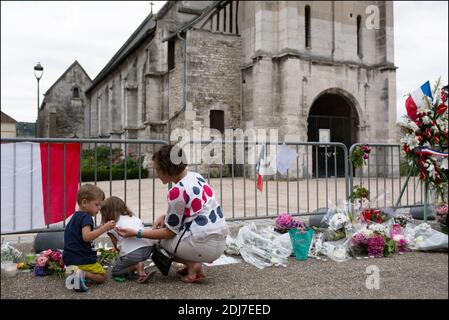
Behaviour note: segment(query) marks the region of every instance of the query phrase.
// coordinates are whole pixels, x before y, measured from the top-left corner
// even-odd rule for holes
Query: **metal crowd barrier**
[[[227,146],[232,145],[232,160],[231,164],[193,163],[188,167],[203,175],[212,187],[227,219],[231,221],[236,220],[272,218],[284,212],[299,216],[311,215],[321,210],[326,210],[333,206],[341,206],[343,201],[347,200],[355,184],[364,185],[370,192],[372,197],[370,205],[395,207],[394,199],[398,198],[401,190],[400,160],[400,145],[390,144],[368,144],[372,150],[369,158],[361,169],[354,169],[350,160],[350,156],[356,147],[367,144],[354,144],[349,151],[343,143],[298,142],[285,142],[285,144],[297,153],[296,163],[283,175],[278,172],[272,175],[263,175],[263,192],[257,190],[257,165],[259,154],[258,149],[253,154],[253,162],[248,164],[249,149],[256,147],[257,142],[235,141],[209,141],[189,142],[187,146],[195,148],[199,147],[202,154],[204,146],[218,144],[223,152]],[[140,165],[137,181],[127,179],[127,162],[129,148],[133,146],[139,160],[142,155],[155,152],[155,146],[166,145],[166,141],[159,140],[83,139],[37,138],[1,138],[1,143],[31,142],[46,143],[63,143],[65,160],[65,144],[70,143],[81,143],[79,185],[86,182],[101,186],[106,193],[106,197],[114,195],[122,198],[136,215],[147,225],[151,225],[156,216],[156,209],[165,211],[166,187],[162,186],[155,176],[154,168],[150,168],[151,175],[146,179],[142,179]],[[114,145],[124,146],[124,179],[113,184],[112,171],[112,154]],[[97,182],[98,164],[97,146],[109,146],[109,181]],[[94,150],[94,177],[93,181],[82,181],[81,167],[83,150]],[[416,180],[414,176],[406,188],[406,192],[398,206],[402,207],[411,206],[422,199],[422,186],[419,199],[416,194]],[[65,230],[66,218],[64,211],[64,221],[56,226],[19,232],[16,233],[48,232]],[[243,163],[236,163],[236,152],[238,148],[243,151]],[[122,193],[112,191],[119,184],[123,185]],[[265,160],[270,157],[268,141],[265,150]],[[276,153],[283,142],[274,144]],[[146,187],[142,187],[142,182],[146,182]],[[64,165],[64,178],[67,171]],[[97,214],[95,224],[99,223]],[[147,150],[142,150],[143,145]]]
[[[353,190],[354,185],[360,185],[366,187],[370,192],[370,206],[381,207],[400,207],[404,208],[411,207],[419,203],[423,203],[423,188],[422,184],[416,176],[412,174],[412,179],[405,181],[407,185],[403,186],[401,167],[405,167],[403,174],[407,176],[408,170],[406,162],[401,155],[401,146],[398,144],[371,144],[357,143],[350,147],[349,153],[350,157],[358,146],[370,146],[371,152],[363,167],[359,169],[354,169],[352,162],[349,158],[349,170],[350,190]],[[405,194],[401,195],[401,188],[404,187]]]

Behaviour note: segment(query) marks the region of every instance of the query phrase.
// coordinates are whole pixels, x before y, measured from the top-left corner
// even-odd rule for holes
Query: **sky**
[[[72,63],[77,60],[93,80],[150,12],[150,1],[1,1],[1,110],[18,121],[35,122],[37,114],[37,83],[33,69],[38,61],[44,68],[43,76],[40,81],[40,103],[44,94]],[[406,94],[416,89],[428,79],[433,84],[440,75],[444,84],[448,84],[448,1],[394,1],[394,18],[395,64],[398,68],[396,74],[397,100],[397,121],[405,114],[404,102]],[[162,7],[165,1],[154,1],[154,14]]]

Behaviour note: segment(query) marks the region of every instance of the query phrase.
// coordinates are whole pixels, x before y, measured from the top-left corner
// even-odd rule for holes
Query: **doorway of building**
[[[341,94],[328,92],[319,96],[314,102],[309,113],[308,122],[308,141],[313,142],[319,142],[321,137],[321,142],[340,142],[346,145],[348,151],[350,146],[357,141],[358,127],[359,121],[356,109],[348,98]],[[315,145],[312,149],[313,177],[344,177],[344,153],[342,149],[338,148],[321,146],[316,149]]]

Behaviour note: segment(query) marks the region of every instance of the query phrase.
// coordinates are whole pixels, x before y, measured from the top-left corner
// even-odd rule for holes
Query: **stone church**
[[[64,121],[52,123],[51,112],[56,110],[56,120],[61,109],[50,109],[50,97],[44,98],[40,119],[44,127],[57,127],[53,130],[41,131],[42,136],[103,138],[122,139],[167,139],[174,128],[213,128],[222,131],[226,129],[277,128],[281,140],[308,141],[319,141],[321,133],[333,142],[343,142],[347,147],[358,142],[396,143],[396,68],[394,64],[393,1],[168,1],[157,14],[150,14],[91,82],[87,74],[77,71],[78,78],[73,77],[65,87],[67,96],[73,96],[75,87],[82,98],[82,107],[67,98],[64,107],[66,111],[73,109],[77,115],[69,121],[79,121],[79,126],[67,128]]]

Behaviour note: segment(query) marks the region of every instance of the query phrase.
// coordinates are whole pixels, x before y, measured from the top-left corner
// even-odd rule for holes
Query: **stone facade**
[[[38,137],[63,138],[84,137],[84,121],[86,116],[85,111],[88,105],[85,93],[87,89],[91,86],[92,81],[88,75],[76,60],[47,91],[44,95],[44,98],[39,109],[38,120]]]
[[[171,132],[178,128],[210,128],[211,111],[218,110],[224,111],[224,129],[279,129],[280,140],[307,142],[311,140],[310,129],[311,119],[317,116],[314,110],[321,98],[336,102],[319,115],[333,119],[346,107],[350,115],[346,127],[351,127],[346,140],[331,140],[349,145],[359,142],[396,143],[396,84],[393,48],[393,3],[388,1],[168,1],[156,16],[150,14],[94,80],[87,92],[89,101],[84,116],[84,137],[130,139],[168,139]],[[345,101],[343,106],[337,104],[340,100]]]

